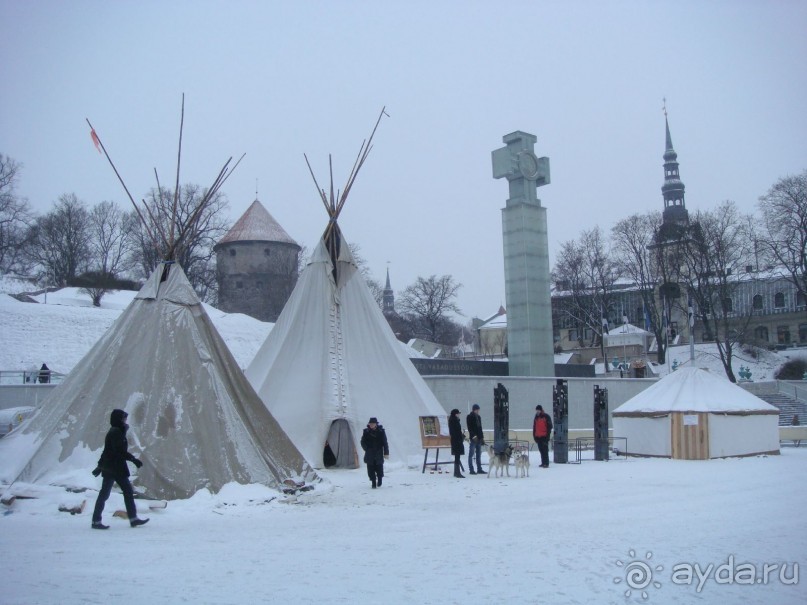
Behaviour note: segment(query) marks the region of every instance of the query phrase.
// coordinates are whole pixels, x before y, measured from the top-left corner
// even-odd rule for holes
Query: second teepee
[[[404,464],[422,454],[418,416],[427,415],[444,416],[445,412],[407,357],[391,330],[357,267],[337,221],[358,172],[371,148],[372,136],[363,145],[343,192],[336,196],[331,185],[330,198],[317,186],[329,217],[328,225],[308,264],[270,334],[247,369],[246,375],[273,415],[305,457],[317,467],[328,465],[356,468],[361,462],[360,436],[370,417],[377,417],[386,430],[389,441],[391,461]]]

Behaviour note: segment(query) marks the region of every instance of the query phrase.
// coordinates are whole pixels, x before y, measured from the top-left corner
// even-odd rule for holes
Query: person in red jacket
[[[553,426],[551,417],[544,412],[542,405],[537,405],[533,426],[533,436],[539,450],[541,457],[541,468],[549,468],[548,445],[550,436]]]

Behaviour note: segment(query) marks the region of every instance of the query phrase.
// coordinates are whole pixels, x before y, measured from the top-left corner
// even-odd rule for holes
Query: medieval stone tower
[[[272,322],[276,321],[296,284],[298,276],[298,258],[301,249],[257,199],[214,248],[217,257],[218,305],[222,311],[243,313],[263,321]]]

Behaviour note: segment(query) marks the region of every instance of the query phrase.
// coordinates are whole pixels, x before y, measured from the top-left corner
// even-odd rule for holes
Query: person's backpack
[[[536,418],[535,424],[534,437],[548,437],[547,423],[547,419],[545,415],[542,415]]]

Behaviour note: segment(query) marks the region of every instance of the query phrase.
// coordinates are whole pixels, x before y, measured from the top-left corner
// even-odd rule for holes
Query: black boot
[[[461,474],[460,470],[460,466],[459,462],[455,462],[454,469],[454,477],[457,478],[465,478],[465,476]]]
[[[375,479],[373,479],[371,485],[372,489],[376,489],[377,484]]]
[[[130,519],[130,526],[134,528],[145,524],[149,521],[149,519],[145,519],[133,518],[135,519]]]
[[[379,476],[377,480],[377,484],[379,488],[382,484],[383,478],[382,476]]]

